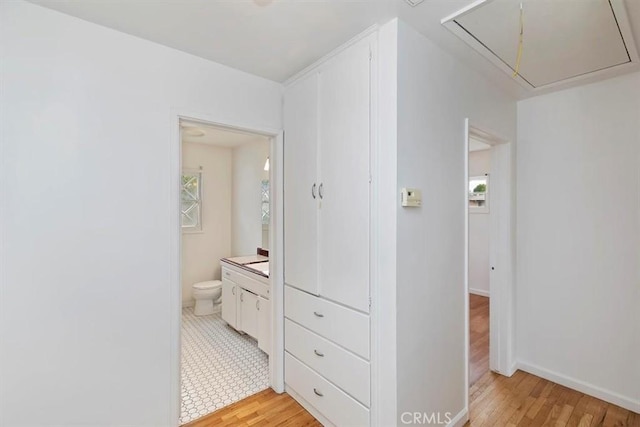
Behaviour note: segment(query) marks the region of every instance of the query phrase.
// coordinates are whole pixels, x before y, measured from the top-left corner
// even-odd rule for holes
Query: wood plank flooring
[[[464,427],[544,427],[549,426],[566,427],[640,427],[640,415],[603,401],[521,371],[509,378],[490,372],[488,363],[489,345],[489,298],[470,295],[470,379],[472,384],[470,390],[470,421]],[[185,425],[184,427],[242,426],[289,426],[293,427],[320,426],[319,422],[286,393],[280,395],[269,389]]]
[[[271,389],[267,389],[211,414],[187,424],[182,427],[207,427],[238,426],[274,426],[309,427],[322,426],[319,422],[291,397],[287,393],[277,394]]]
[[[485,373],[489,372],[489,298],[472,294],[469,294],[469,301],[470,315],[469,322],[470,334],[469,365],[470,386],[476,383]]]
[[[640,427],[640,415],[617,406],[518,370],[511,378],[488,372],[470,388],[470,421],[464,426],[479,427],[508,426],[539,427],[543,426],[600,427]]]

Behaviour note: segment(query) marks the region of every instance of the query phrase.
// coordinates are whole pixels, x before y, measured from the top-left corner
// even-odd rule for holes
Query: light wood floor
[[[469,319],[470,337],[469,362],[469,375],[470,385],[475,384],[485,373],[489,372],[489,298],[472,294],[470,294],[469,299],[470,315]]]
[[[513,426],[524,426],[535,427],[548,426],[611,427],[640,427],[640,415],[600,400],[521,371],[517,371],[511,378],[488,372],[470,388],[470,421],[465,425],[474,427]]]
[[[256,426],[289,426],[293,427],[316,426],[322,426],[319,422],[291,397],[287,393],[277,394],[271,389],[267,389],[204,417],[187,424],[182,427]]]
[[[504,426],[541,427],[545,426],[598,427],[640,427],[640,415],[519,370],[510,378],[489,372],[489,305],[488,298],[470,295],[470,413],[470,421],[464,427],[495,427]],[[269,389],[185,425],[184,427],[243,426],[283,426],[300,427],[321,425],[309,413],[286,393],[279,395]]]

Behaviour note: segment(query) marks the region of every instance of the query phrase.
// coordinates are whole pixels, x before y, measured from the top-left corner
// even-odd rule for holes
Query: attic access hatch
[[[522,0],[523,38],[521,57],[518,74],[513,78],[528,90],[537,90],[571,82],[580,79],[613,72],[623,67],[632,67],[638,64],[638,56],[626,11],[622,0],[585,0],[573,1],[543,0]],[[442,20],[442,24],[510,76],[514,75],[519,49],[521,1],[517,0],[478,0],[461,10]]]

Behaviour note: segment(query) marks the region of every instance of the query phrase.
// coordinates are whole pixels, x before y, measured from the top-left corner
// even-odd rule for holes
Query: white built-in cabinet
[[[241,319],[240,323],[242,331],[251,336],[257,338],[258,334],[258,296],[242,288],[240,288],[239,295],[240,307],[239,311]]]
[[[316,295],[319,295],[318,278],[318,213],[319,209],[318,180],[318,72],[313,72],[286,89],[284,105],[285,134],[284,151],[284,246],[285,250],[284,265],[285,283]]]
[[[260,349],[269,354],[271,342],[270,287],[267,278],[248,272],[238,266],[222,261],[222,319],[233,328],[256,339]]]
[[[321,296],[364,312],[369,312],[370,143],[370,39],[365,39],[339,54],[287,88],[284,107],[285,131],[284,157],[285,283],[312,294]]]
[[[223,320],[233,328],[238,329],[237,308],[237,302],[238,300],[236,294],[239,288],[235,283],[223,275],[222,280],[222,302],[221,313]]]
[[[370,346],[370,234],[371,136],[371,75],[375,38],[372,34],[337,53],[288,86],[285,91],[284,112],[285,131],[284,162],[285,383],[287,391],[325,425],[365,426],[370,424],[371,387]]]

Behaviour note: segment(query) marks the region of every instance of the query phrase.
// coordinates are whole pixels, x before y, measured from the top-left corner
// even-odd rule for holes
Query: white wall
[[[525,100],[518,104],[518,265],[517,312],[518,358],[523,368],[640,412],[640,308],[640,149],[640,74],[636,73],[598,83]]]
[[[231,256],[232,190],[232,149],[203,144],[191,143],[184,143],[182,151],[182,167],[189,169],[197,169],[202,167],[201,190],[202,203],[201,208],[201,230],[194,232],[182,232],[182,302],[183,306],[192,304],[192,285],[197,282],[216,279],[221,280],[220,258]]]
[[[171,241],[175,233],[171,215],[178,206],[169,189],[178,184],[169,177],[172,169],[172,109],[196,112],[223,120],[268,128],[281,128],[281,85],[22,1],[0,2],[1,139],[0,146],[0,265],[0,426],[168,426],[175,423],[170,411],[177,403],[170,352],[174,345],[171,339],[172,298],[178,298],[178,289],[172,289]]]
[[[455,416],[464,410],[467,392],[465,385],[466,359],[464,349],[465,338],[464,235],[466,195],[465,169],[465,118],[469,117],[474,125],[482,129],[491,130],[508,139],[515,140],[516,108],[514,100],[469,69],[401,21],[398,32],[398,186],[422,188],[424,201],[422,208],[397,208],[397,338],[398,416],[407,411],[451,413]]]
[[[255,254],[258,247],[262,247],[263,231],[261,220],[261,181],[269,178],[269,172],[264,170],[265,161],[269,155],[270,147],[268,138],[257,136],[255,142],[250,142],[233,149],[233,169],[232,246],[231,251],[233,256],[238,256]]]
[[[489,206],[489,213],[469,213],[469,289],[471,293],[485,296],[489,296],[490,291],[489,280],[490,267],[489,262],[490,224],[491,206]],[[469,177],[490,175],[491,152],[488,148],[487,150],[474,151],[469,153]],[[491,197],[491,180],[489,180],[489,197]]]

